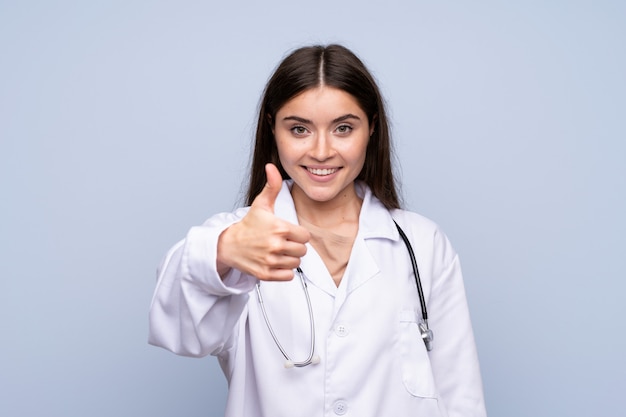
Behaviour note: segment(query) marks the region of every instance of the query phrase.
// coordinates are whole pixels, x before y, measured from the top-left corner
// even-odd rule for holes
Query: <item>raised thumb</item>
[[[256,197],[253,203],[253,206],[263,208],[273,212],[274,210],[274,203],[282,187],[282,177],[276,166],[269,162],[265,167],[267,182],[260,194]]]

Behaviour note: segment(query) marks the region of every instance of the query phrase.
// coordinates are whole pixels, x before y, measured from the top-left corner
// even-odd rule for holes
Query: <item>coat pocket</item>
[[[419,315],[417,311],[413,309],[404,309],[400,311],[399,330],[399,341],[402,371],[402,378],[404,386],[411,395],[424,398],[437,398],[437,392],[435,384],[429,356],[421,336],[419,326]]]

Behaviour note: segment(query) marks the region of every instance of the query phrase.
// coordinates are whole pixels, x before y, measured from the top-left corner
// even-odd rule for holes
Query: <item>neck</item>
[[[358,225],[359,216],[362,203],[362,199],[357,194],[353,184],[345,189],[338,195],[330,201],[316,201],[309,198],[300,187],[294,184],[291,191],[292,196],[298,216],[315,225],[320,228],[331,229],[352,224]]]

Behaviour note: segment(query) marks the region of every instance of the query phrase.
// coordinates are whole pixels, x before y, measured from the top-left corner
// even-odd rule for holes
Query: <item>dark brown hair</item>
[[[383,100],[376,82],[360,59],[348,49],[340,45],[321,46],[317,45],[297,49],[287,56],[279,65],[266,85],[260,106],[246,203],[250,205],[266,184],[265,164],[271,162],[277,166],[284,180],[290,178],[281,165],[272,129],[276,114],[290,99],[307,90],[323,85],[339,89],[348,93],[354,97],[368,118],[370,126],[374,126],[374,134],[369,138],[364,166],[357,179],[364,181],[370,188],[375,196],[389,209],[400,207],[391,161],[391,150],[389,126]]]

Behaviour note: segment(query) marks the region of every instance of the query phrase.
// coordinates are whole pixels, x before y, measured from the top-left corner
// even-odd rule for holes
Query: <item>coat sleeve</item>
[[[431,364],[438,391],[449,417],[485,417],[486,413],[479,364],[465,291],[459,258],[446,237],[440,230],[436,229],[433,238],[433,254],[431,291],[428,302],[429,326],[434,333],[433,348],[430,354]]]
[[[246,307],[250,291],[255,287],[256,279],[233,269],[222,281],[216,269],[217,243],[219,235],[228,227],[242,218],[247,210],[241,209],[234,213],[219,214],[206,221],[203,225],[191,228],[186,237],[169,250],[157,271],[157,284],[150,307],[149,318],[149,343],[169,350],[179,355],[201,357],[209,354],[217,355],[230,349],[236,340],[237,323]]]

